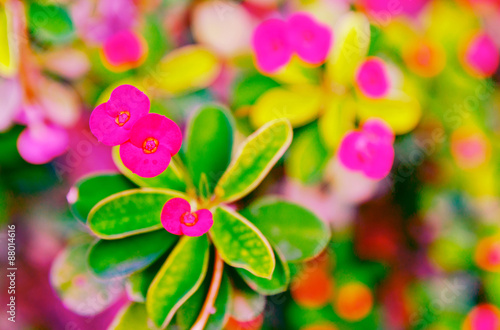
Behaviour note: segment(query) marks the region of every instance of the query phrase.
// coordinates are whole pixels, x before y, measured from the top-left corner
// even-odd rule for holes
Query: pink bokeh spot
[[[179,127],[172,121],[164,116],[157,114],[148,114],[137,121],[131,130],[130,135],[130,141],[125,143],[120,146],[120,156],[125,166],[134,173],[142,177],[153,177],[162,173],[168,166],[172,156],[179,151],[182,143],[182,135]]]
[[[482,304],[474,308],[470,314],[471,329],[476,330],[495,330],[499,329],[500,325],[500,315],[498,309],[494,306],[486,304]]]
[[[339,147],[338,156],[341,164],[348,169],[354,171],[360,171],[369,178],[377,180],[384,178],[390,172],[394,159],[394,149],[393,147],[394,135],[389,126],[379,119],[368,119],[360,131],[353,131],[346,134],[343,139]]]
[[[265,73],[273,73],[279,70],[289,62],[291,58],[293,50],[289,39],[287,23],[279,19],[270,19],[261,23],[255,30],[252,39],[252,44],[256,59],[257,67]]]
[[[385,63],[380,58],[371,57],[361,64],[356,74],[356,82],[358,87],[362,94],[370,98],[381,98],[387,95],[390,89],[390,80]]]
[[[17,141],[17,148],[22,158],[28,162],[34,164],[43,164],[64,153],[68,147],[69,141],[69,137],[67,131],[60,127],[55,125],[47,125],[39,122],[37,125],[29,126],[22,131]]]
[[[144,45],[139,36],[132,31],[128,30],[123,30],[113,35],[106,40],[103,46],[103,53],[107,64],[116,69],[125,70],[139,65],[144,57],[146,51]]]
[[[121,85],[114,89],[108,101],[96,107],[90,117],[89,123],[91,131],[98,140],[104,144],[112,146],[121,144],[129,140],[130,132],[135,123],[149,112],[150,104],[149,98],[139,90],[133,86],[129,85]]]
[[[473,38],[468,45],[465,54],[465,65],[475,74],[484,77],[493,75],[497,69],[499,64],[500,53],[492,38],[485,33],[480,33],[473,37]]]
[[[206,233],[213,226],[213,220],[212,213],[206,209],[201,209],[191,213],[191,207],[188,201],[181,198],[172,198],[163,207],[161,215],[161,221],[164,228],[169,232],[176,235],[185,235],[193,237],[200,236]]]
[[[289,39],[293,49],[298,56],[304,61],[310,64],[318,65],[325,61],[328,55],[332,41],[332,33],[328,27],[316,22],[315,20],[305,13],[298,13],[291,16],[288,21]]]

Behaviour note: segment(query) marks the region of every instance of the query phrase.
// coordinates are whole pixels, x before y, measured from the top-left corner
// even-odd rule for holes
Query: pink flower
[[[309,15],[302,13],[296,13],[290,17],[288,21],[290,42],[296,54],[304,61],[310,64],[317,65],[325,61],[329,52],[332,40],[332,34],[329,28],[313,20]]]
[[[113,35],[106,40],[103,46],[102,53],[101,53],[105,66],[112,71],[121,72],[139,66],[144,61],[147,49],[146,48],[146,44],[140,36],[129,30],[123,30]]]
[[[277,71],[289,62],[291,58],[293,49],[288,36],[288,27],[287,23],[279,19],[270,19],[261,23],[256,29],[253,34],[252,43],[256,58],[258,68],[264,72],[269,73],[273,73]]]
[[[206,209],[201,209],[191,213],[191,207],[188,201],[181,198],[172,198],[163,207],[161,215],[161,221],[164,228],[169,232],[176,235],[200,236],[206,233],[212,227],[213,223],[212,213]]]
[[[109,100],[95,108],[90,117],[89,123],[91,131],[98,140],[104,144],[112,146],[121,144],[129,140],[130,132],[135,123],[142,117],[149,113],[150,102],[148,97],[138,89],[130,85],[121,85],[113,90]]]
[[[182,135],[179,127],[171,120],[159,114],[148,114],[137,121],[132,128],[130,132],[130,141],[123,143],[120,147],[120,156],[125,166],[133,172],[142,177],[153,177],[162,173],[168,166],[172,156],[179,151],[182,143]]]
[[[390,80],[385,63],[380,59],[375,57],[371,57],[361,64],[356,74],[356,82],[359,89],[363,95],[372,98],[380,98],[385,96],[388,94],[390,87]]]
[[[394,135],[389,126],[379,119],[369,119],[364,124],[360,131],[353,131],[346,134],[341,142],[338,153],[339,159],[342,165],[348,169],[362,172],[368,177],[372,179],[381,179],[387,175],[390,171],[394,160],[394,148],[393,150]]]
[[[64,153],[68,147],[69,141],[68,133],[61,127],[54,125],[47,125],[43,123],[38,123],[24,129],[19,136],[17,143],[18,150],[22,158],[28,162],[34,164],[43,164]]]
[[[500,54],[498,49],[491,37],[482,32],[474,36],[467,46],[464,57],[465,66],[475,75],[482,77],[492,76],[498,68]]]

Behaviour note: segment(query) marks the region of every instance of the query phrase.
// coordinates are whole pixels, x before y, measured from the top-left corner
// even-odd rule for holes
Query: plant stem
[[[215,251],[215,258],[213,275],[208,293],[205,301],[201,311],[196,321],[191,330],[203,330],[213,310],[215,301],[217,297],[221,282],[222,278],[224,263],[220,257],[217,251]]]

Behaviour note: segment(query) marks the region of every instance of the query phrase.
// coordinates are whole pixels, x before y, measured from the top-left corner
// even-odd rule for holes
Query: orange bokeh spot
[[[424,77],[432,77],[440,73],[444,68],[446,61],[445,53],[441,46],[428,40],[419,39],[410,43],[403,51],[403,58],[408,68],[417,74]]]
[[[334,307],[337,314],[344,319],[350,321],[357,321],[366,317],[372,309],[373,305],[373,296],[371,290],[364,284],[357,282],[352,282],[347,284],[346,284],[339,289],[338,294],[336,298]]]
[[[487,271],[496,272],[500,272],[500,235],[495,236],[482,239],[477,246],[476,249],[474,258],[477,265],[482,269]]]
[[[326,271],[325,269],[317,267],[309,267],[303,271],[293,280],[290,288],[292,296],[296,303],[304,307],[311,308],[318,308],[324,306],[329,302],[333,292],[333,280]]]
[[[338,326],[337,328],[333,323],[325,323],[321,324],[309,325],[301,328],[300,330],[338,330]]]
[[[462,326],[462,330],[500,330],[500,309],[490,304],[481,304],[472,309],[467,316]]]

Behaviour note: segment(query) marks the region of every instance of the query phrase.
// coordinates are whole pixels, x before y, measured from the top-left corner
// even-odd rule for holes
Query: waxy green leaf
[[[186,185],[181,171],[178,165],[173,158],[165,171],[159,175],[151,178],[147,178],[141,177],[126,168],[119,155],[119,146],[117,146],[112,148],[112,154],[113,160],[120,172],[137,185],[141,187],[164,188],[182,191],[186,191]]]
[[[330,230],[327,225],[323,222],[312,212],[296,204],[273,197],[267,197],[259,200],[253,203],[247,208],[240,212],[253,223],[269,240],[275,247],[281,251],[288,262],[308,260],[320,254],[327,245],[330,238]]]
[[[182,237],[152,282],[147,294],[146,305],[149,316],[158,327],[164,328],[169,324],[177,310],[188,298],[194,294],[201,284],[207,272],[209,256],[209,243],[206,235],[198,237],[190,237],[186,236]]]
[[[290,281],[290,273],[288,265],[284,258],[278,250],[274,250],[274,254],[276,258],[276,266],[270,279],[268,279],[256,276],[246,270],[240,268],[236,269],[239,274],[248,285],[251,288],[257,292],[264,295],[272,295],[286,291],[287,288]]]
[[[136,186],[121,174],[111,173],[86,177],[80,180],[71,188],[67,196],[71,211],[77,219],[85,223],[91,209],[101,200],[113,194],[126,190],[134,188]]]
[[[122,239],[114,240],[99,240],[90,248],[87,259],[90,270],[99,277],[110,278],[129,275],[145,268],[151,264],[177,242],[178,236],[171,234],[161,228],[160,230],[131,236]]]
[[[220,206],[215,209],[214,216],[214,223],[210,231],[211,237],[222,259],[228,264],[234,267],[246,269],[251,273],[256,276],[268,278],[272,276],[275,266],[275,257],[271,246],[262,233],[250,222],[241,215],[224,207]]]
[[[28,26],[31,33],[40,41],[54,43],[64,43],[70,41],[74,35],[74,27],[69,14],[64,7],[53,4],[44,5],[34,2],[29,5],[28,12]]]
[[[249,193],[258,186],[283,154],[291,143],[293,132],[291,127],[288,121],[284,119],[277,119],[266,124],[247,138],[241,147],[235,158],[218,183],[215,189],[215,193],[222,201],[231,202],[240,199]]]
[[[106,239],[116,239],[162,228],[161,221],[161,212],[164,204],[170,199],[176,197],[188,198],[178,192],[165,189],[143,188],[141,189],[133,189],[112,195],[104,199],[95,206],[90,212],[88,218],[88,225],[92,232],[98,237]]]
[[[140,303],[133,302],[126,305],[121,309],[114,319],[108,330],[122,330],[135,329],[139,330],[144,329],[149,329],[147,312],[144,304]]]
[[[233,124],[229,114],[221,107],[214,105],[209,105],[203,107],[194,115],[189,124],[187,132],[187,150],[186,155],[189,171],[195,187],[201,194],[200,184],[202,179],[204,175],[208,185],[208,192],[212,193],[216,184],[226,169],[230,162],[233,142]]]

